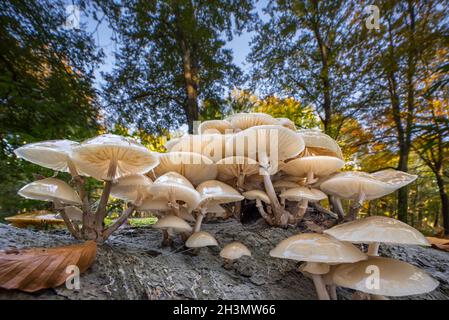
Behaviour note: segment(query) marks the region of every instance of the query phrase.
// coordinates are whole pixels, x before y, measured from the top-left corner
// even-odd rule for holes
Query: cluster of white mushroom
[[[160,217],[154,227],[163,230],[163,245],[171,244],[174,234],[180,234],[187,247],[196,248],[218,244],[212,235],[201,230],[202,223],[209,218],[241,218],[241,201],[254,201],[261,216],[269,225],[281,227],[296,226],[302,220],[311,205],[337,222],[354,220],[364,202],[387,195],[415,180],[416,176],[390,169],[371,174],[357,171],[340,171],[345,164],[340,147],[332,138],[314,129],[297,129],[292,121],[260,113],[239,113],[222,120],[212,120],[201,123],[198,134],[185,136],[168,141],[166,153],[152,152],[132,139],[108,134],[102,135],[80,143],[66,140],[48,141],[26,145],[15,150],[17,156],[47,168],[70,173],[75,190],[67,183],[54,177],[32,182],[18,191],[23,197],[53,202],[63,218],[70,232],[77,238],[104,241],[135,211],[152,213]],[[328,298],[325,283],[332,289],[337,285],[359,289],[360,279],[348,280],[347,275],[364,274],[350,270],[361,270],[366,263],[377,264],[382,271],[382,277],[392,274],[395,264],[405,267],[405,263],[374,257],[369,258],[348,242],[360,243],[383,242],[427,245],[427,241],[415,229],[391,219],[375,217],[337,226],[324,232],[329,235],[313,234],[301,234],[285,240],[271,252],[272,256],[308,262],[300,269],[313,277],[320,298]],[[109,228],[104,225],[110,195],[127,202],[127,208]],[[104,182],[103,192],[96,203],[90,200],[85,188],[85,179],[89,176]],[[427,277],[413,267],[407,267],[420,282]],[[351,201],[348,215],[343,211],[342,199]],[[246,255],[251,253],[235,243],[229,246]],[[319,202],[329,197],[332,208],[326,209]],[[223,253],[226,259],[232,260],[233,253]],[[374,256],[377,251],[373,244],[369,254]],[[400,235],[400,241],[393,234]],[[391,233],[391,238],[384,238]]]

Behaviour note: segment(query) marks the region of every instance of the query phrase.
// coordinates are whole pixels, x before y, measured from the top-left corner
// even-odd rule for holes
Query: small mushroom
[[[243,256],[251,256],[251,252],[243,243],[239,242],[232,242],[228,244],[220,251],[220,256],[224,259],[225,263],[225,268],[227,268],[231,266],[233,261],[242,257]]]
[[[194,231],[196,232],[200,231],[202,221],[206,215],[208,211],[208,206],[212,207],[217,205],[222,204],[240,201],[245,198],[236,190],[230,186],[220,181],[216,180],[211,180],[203,182],[196,189],[202,197],[197,209],[198,211],[197,221],[195,225]]]
[[[243,191],[243,187],[245,180],[245,178],[259,173],[259,164],[254,160],[246,157],[240,156],[232,156],[220,160],[216,163],[218,171],[217,179],[224,181],[228,181],[234,179],[236,180],[235,186],[239,191]]]
[[[438,285],[438,281],[432,278],[425,272],[412,265],[405,262],[389,258],[379,257],[369,257],[369,259],[350,264],[343,264],[334,268],[331,274],[332,280],[336,285],[347,288],[374,295],[374,299],[386,296],[398,297],[421,294],[433,291]]]
[[[179,207],[179,202],[183,203],[189,212],[196,208],[201,199],[200,194],[196,191],[191,183],[183,176],[175,172],[169,172],[156,179],[150,189],[151,194],[153,194],[154,199],[165,199],[171,208],[173,208],[174,212],[178,215]]]
[[[80,198],[76,192],[65,182],[61,180],[54,178],[46,178],[41,180],[35,181],[28,184],[21,188],[18,192],[19,195],[25,198],[30,199],[46,201],[50,201],[54,202],[57,207],[61,203],[73,205],[81,205],[82,203]]]
[[[157,229],[161,229],[163,232],[163,237],[162,246],[172,245],[172,238],[176,232],[181,233],[191,232],[192,228],[189,224],[182,219],[174,215],[167,215],[156,222],[153,227]]]
[[[212,246],[218,246],[218,242],[216,240],[210,233],[204,231],[200,231],[192,234],[187,240],[185,244],[186,247],[191,248],[198,249],[203,247]]]
[[[344,165],[344,161],[336,157],[326,156],[309,156],[307,157],[297,158],[293,160],[289,161],[282,167],[282,171],[290,175],[300,177],[307,177],[306,184],[310,185],[316,182],[318,177],[327,176],[341,169]]]
[[[326,199],[327,195],[321,191],[317,189],[308,188],[308,187],[299,186],[299,187],[292,188],[285,191],[280,194],[280,198],[282,198],[291,201],[295,201],[298,203],[297,210],[292,216],[290,223],[296,225],[302,220],[305,214],[308,207],[309,202],[317,202]]]
[[[262,202],[266,203],[267,205],[271,205],[271,200],[265,192],[261,190],[251,190],[246,192],[245,191],[242,195],[246,198],[245,199],[251,200],[255,200],[256,202],[256,206],[259,212],[266,222],[270,225],[274,225],[275,223],[273,220],[272,216],[268,214],[265,210]]]
[[[322,155],[331,156],[336,157],[343,160],[343,155],[340,147],[336,141],[329,136],[319,130],[315,129],[302,129],[297,131],[304,141],[305,145],[304,156],[311,155],[315,156]]]
[[[83,211],[79,208],[75,206],[65,206],[64,209],[66,216],[72,221],[79,223],[83,221]]]
[[[120,178],[114,183],[112,184],[111,191],[111,195],[115,198],[134,203],[134,204],[139,205],[143,199],[150,195],[150,188],[153,184],[152,180],[144,175],[138,174],[126,176]]]
[[[307,262],[301,269],[311,274],[319,300],[330,300],[323,278],[323,271],[329,270],[329,268],[320,264],[331,264],[352,263],[367,259],[367,256],[358,249],[352,244],[343,242],[326,235],[311,233],[304,233],[287,238],[280,242],[275,248],[270,251],[270,256],[283,259],[288,259]]]
[[[405,223],[395,219],[381,216],[372,216],[366,218],[345,223],[324,231],[324,233],[330,235],[339,240],[358,244],[361,243],[368,243],[369,246],[367,254],[373,256],[377,256],[378,254],[379,243],[395,244],[402,245],[415,245],[430,246],[430,244],[424,235],[414,228]]]
[[[159,162],[157,154],[150,151],[142,145],[130,138],[109,134],[105,134],[85,141],[72,149],[72,158],[77,168],[95,178],[99,180],[111,181],[130,174],[143,174],[154,168]]]

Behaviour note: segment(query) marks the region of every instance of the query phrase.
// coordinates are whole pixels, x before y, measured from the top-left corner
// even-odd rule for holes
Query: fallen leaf
[[[0,251],[0,288],[7,289],[16,289],[28,292],[34,292],[43,289],[56,287],[64,283],[71,273],[66,273],[66,268],[71,265],[76,265],[79,269],[81,273],[85,272],[94,262],[96,254],[96,243],[93,241],[88,241],[81,244],[50,248],[36,248]]]
[[[426,237],[429,242],[430,242],[432,246],[445,251],[449,252],[449,239],[438,238],[434,237]]]

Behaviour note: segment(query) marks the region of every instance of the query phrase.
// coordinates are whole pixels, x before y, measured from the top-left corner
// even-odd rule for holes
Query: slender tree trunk
[[[441,201],[441,214],[443,221],[444,233],[446,236],[449,235],[449,196],[447,193],[442,175],[438,174],[436,177]]]
[[[193,134],[193,122],[198,120],[199,118],[198,98],[197,85],[195,81],[195,75],[193,74],[192,59],[191,51],[187,46],[184,40],[182,40],[181,43],[184,76],[185,86],[187,98],[185,109],[188,125],[189,133]]]

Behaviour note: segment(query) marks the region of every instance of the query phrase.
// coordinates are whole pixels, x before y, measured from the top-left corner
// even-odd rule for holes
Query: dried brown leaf
[[[66,273],[66,268],[71,265],[76,265],[82,273],[88,269],[93,263],[96,255],[96,243],[93,241],[88,241],[81,244],[50,248],[38,248],[11,250],[0,252],[0,288],[9,289],[16,289],[28,292],[34,292],[43,289],[56,287],[64,283],[70,274]]]

